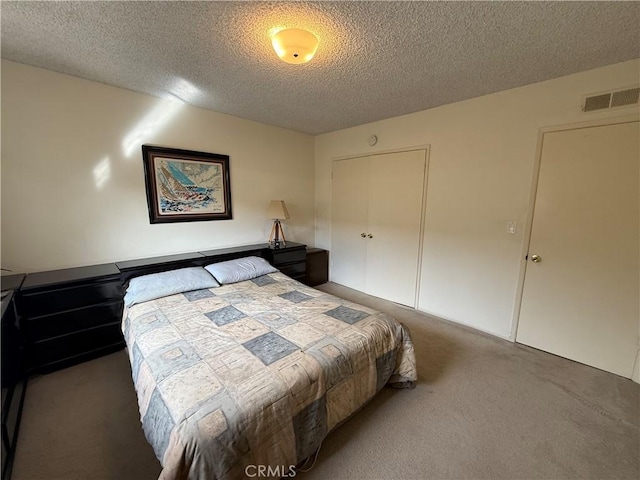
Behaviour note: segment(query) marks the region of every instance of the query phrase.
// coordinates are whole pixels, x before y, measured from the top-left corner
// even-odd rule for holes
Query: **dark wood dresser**
[[[2,451],[2,480],[10,479],[14,459],[27,384],[27,378],[24,366],[24,346],[19,329],[19,318],[16,307],[16,302],[20,287],[25,278],[24,274],[3,276],[1,281],[2,287],[1,344],[2,368],[1,376],[2,384],[2,413],[1,417]]]
[[[22,285],[19,300],[19,310],[22,316],[22,329],[25,339],[29,370],[44,373],[59,369],[119,350],[125,346],[120,329],[123,301],[122,285],[119,270],[115,264],[98,265],[29,274]]]
[[[2,290],[2,324],[1,337],[2,341],[1,350],[2,371],[1,379],[3,388],[13,385],[24,376],[24,347],[19,330],[19,319],[16,307],[16,303],[20,288],[27,275],[22,274],[16,275],[2,276],[1,282]]]

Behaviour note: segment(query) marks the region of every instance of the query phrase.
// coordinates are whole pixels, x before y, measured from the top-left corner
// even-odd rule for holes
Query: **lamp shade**
[[[272,36],[272,44],[275,51],[279,58],[288,63],[293,64],[298,64],[305,63],[312,59],[316,52],[319,43],[317,37],[313,34],[305,30],[294,28],[279,31]]]
[[[267,218],[276,220],[289,219],[290,217],[286,206],[284,201],[280,200],[272,200],[268,208],[267,213]]]

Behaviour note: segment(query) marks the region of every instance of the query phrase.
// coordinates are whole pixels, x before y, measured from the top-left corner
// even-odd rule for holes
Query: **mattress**
[[[387,384],[398,387],[412,387],[417,379],[414,350],[408,330],[390,316],[305,286],[281,273],[277,272],[221,287],[180,293],[125,307],[122,328],[127,345],[144,433],[162,466],[161,479],[231,479],[257,475],[275,477],[290,476],[298,464],[315,453],[328,433],[360,408]]]

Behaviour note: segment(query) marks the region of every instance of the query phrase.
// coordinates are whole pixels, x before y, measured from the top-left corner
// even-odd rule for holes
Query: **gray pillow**
[[[211,273],[220,284],[229,284],[251,279],[270,273],[279,271],[262,258],[253,256],[255,257],[248,257],[211,264],[204,267],[207,271]]]
[[[124,298],[125,305],[129,306],[158,298],[188,291],[211,288],[220,286],[216,280],[202,267],[191,267],[141,276],[131,279]]]

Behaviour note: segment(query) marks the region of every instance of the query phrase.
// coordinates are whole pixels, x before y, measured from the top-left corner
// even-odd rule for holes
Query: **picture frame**
[[[225,155],[148,145],[143,145],[142,150],[148,208],[150,223],[165,223],[232,219],[229,162],[229,156]]]

